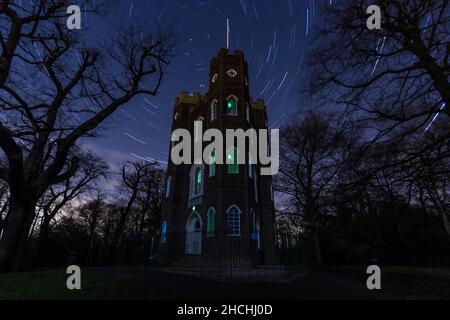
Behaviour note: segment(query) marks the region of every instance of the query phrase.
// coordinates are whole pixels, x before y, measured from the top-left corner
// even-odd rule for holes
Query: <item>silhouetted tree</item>
[[[64,208],[67,204],[75,199],[82,200],[80,196],[87,193],[92,192],[96,189],[101,189],[97,180],[100,178],[106,178],[109,168],[107,164],[96,156],[89,153],[81,154],[80,152],[77,156],[80,160],[79,167],[76,174],[61,184],[51,186],[38,203],[38,210],[36,219],[38,219],[38,235],[35,253],[36,262],[45,248],[51,223],[55,218]]]
[[[305,116],[291,123],[282,129],[281,137],[282,139],[280,151],[280,169],[277,179],[276,189],[287,197],[290,203],[283,213],[300,216],[298,221],[309,237],[314,239],[317,263],[321,263],[321,254],[319,242],[319,230],[322,217],[324,213],[324,198],[329,194],[336,182],[337,177],[342,167],[351,156],[357,134],[350,126],[346,128],[345,123],[339,123],[328,114],[316,112],[310,112]]]
[[[70,152],[81,137],[92,134],[99,125],[119,108],[140,94],[156,95],[163,79],[169,61],[172,48],[171,34],[160,30],[153,35],[133,26],[112,36],[109,43],[104,43],[95,48],[87,46],[85,41],[80,41],[77,34],[66,28],[67,8],[73,2],[65,0],[58,1],[42,0],[30,4],[25,8],[12,1],[1,1],[0,6],[1,31],[0,36],[0,111],[2,115],[0,126],[0,147],[7,158],[7,167],[1,169],[0,178],[9,183],[9,211],[0,242],[0,272],[20,268],[20,257],[36,214],[35,209],[38,202],[50,186],[62,183],[75,174],[81,161]]]
[[[88,242],[85,256],[84,257],[84,265],[93,265],[94,263],[95,253],[94,253],[96,241],[98,236],[98,230],[105,217],[108,208],[105,199],[104,195],[98,193],[93,199],[84,204],[78,208],[78,215],[81,220],[83,225],[85,226]]]
[[[125,202],[120,209],[120,214],[117,221],[111,243],[111,253],[110,255],[111,261],[115,261],[117,257],[117,249],[122,236],[123,236],[130,215],[134,212],[138,220],[137,226],[138,232],[137,236],[142,235],[145,219],[150,210],[160,210],[162,196],[161,195],[162,175],[157,163],[132,162],[128,161],[121,166],[121,194],[125,194],[124,200]]]
[[[306,90],[313,99],[319,99],[323,103],[341,106],[354,118],[364,123],[373,141],[389,138],[393,145],[401,143],[405,136],[414,135],[418,141],[436,118],[440,122],[446,123],[447,129],[430,145],[421,142],[422,151],[450,138],[450,104],[450,44],[449,37],[450,23],[449,4],[448,0],[424,0],[420,1],[400,0],[382,0],[375,3],[381,8],[382,16],[381,30],[369,30],[366,25],[367,17],[366,8],[374,2],[363,0],[339,1],[327,6],[324,12],[324,24],[319,26],[309,60],[309,70],[305,78]],[[410,160],[418,156],[421,152],[409,155]]]

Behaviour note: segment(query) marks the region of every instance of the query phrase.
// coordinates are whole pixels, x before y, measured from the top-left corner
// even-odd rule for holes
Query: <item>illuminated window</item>
[[[247,103],[246,108],[246,121],[249,122],[250,122],[250,109]]]
[[[251,208],[252,226],[252,239],[257,241],[257,248],[259,249],[261,248],[260,233],[260,228],[258,218],[254,210],[252,209]]]
[[[214,236],[215,232],[215,217],[216,213],[215,209],[211,207],[208,211],[207,216],[207,236],[210,237]]]
[[[254,170],[253,173],[254,190],[255,200],[255,202],[258,202],[258,187],[257,174],[255,168],[252,169]]]
[[[212,104],[211,102],[210,111],[210,120],[211,122],[215,120],[217,117],[217,102],[218,104],[217,100],[213,100]]]
[[[197,168],[195,172],[194,181],[194,192],[196,195],[201,193],[202,189],[202,170],[199,168]]]
[[[253,173],[252,160],[251,155],[249,152],[247,157],[248,165],[248,174],[250,178],[253,178]]]
[[[193,165],[190,170],[189,177],[190,181],[189,190],[189,199],[192,199],[197,197],[203,194],[203,176],[204,168],[201,166],[197,165]]]
[[[166,198],[169,198],[171,194],[172,180],[172,178],[170,177],[168,177],[166,185]]]
[[[161,244],[166,244],[167,240],[167,223],[165,220],[162,224],[161,231]]]
[[[215,152],[214,150],[211,154],[210,159],[209,173],[209,177],[211,177],[215,176],[216,166],[216,159]]]
[[[273,185],[271,182],[270,184],[270,193],[271,201],[274,201]]]
[[[203,117],[199,117],[195,122],[194,125],[195,141],[200,141],[201,139],[202,130],[201,129],[204,119]]]
[[[239,208],[237,206],[233,205],[227,210],[228,220],[228,232],[229,236],[240,236],[240,216],[241,212]]]
[[[238,114],[237,111],[237,104],[238,100],[237,97],[233,96],[228,97],[227,100],[227,115],[230,115],[235,116]]]
[[[227,167],[227,173],[232,174],[237,174],[239,173],[238,158],[238,153],[236,149],[237,148],[231,148],[227,154],[227,161],[226,159]]]

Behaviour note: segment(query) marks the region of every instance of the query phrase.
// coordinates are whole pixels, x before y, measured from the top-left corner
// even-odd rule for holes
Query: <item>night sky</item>
[[[239,49],[244,51],[246,59],[249,63],[251,95],[253,99],[263,98],[266,102],[270,128],[278,128],[292,113],[299,112],[302,108],[302,103],[298,97],[298,83],[303,67],[303,63],[308,41],[314,25],[318,20],[318,10],[320,6],[333,4],[332,0],[219,0],[203,1],[181,0],[142,0],[138,1],[119,1],[107,19],[87,15],[82,22],[83,29],[79,32],[85,32],[92,39],[96,37],[108,37],[112,26],[126,25],[133,21],[143,22],[150,27],[160,23],[176,26],[177,49],[176,53],[160,92],[156,97],[148,96],[140,96],[124,107],[102,128],[100,138],[87,139],[83,141],[88,148],[102,156],[112,164],[131,158],[150,160],[157,160],[165,164],[168,157],[172,108],[175,97],[182,91],[205,93],[207,90],[209,60],[217,54],[220,48],[226,47],[226,19],[230,18],[231,30],[231,50]]]

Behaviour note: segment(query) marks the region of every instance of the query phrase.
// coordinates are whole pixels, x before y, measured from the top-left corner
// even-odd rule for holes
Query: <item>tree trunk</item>
[[[319,232],[315,231],[313,238],[315,253],[315,264],[317,265],[321,265],[322,263],[322,255],[319,240],[318,233]]]
[[[22,267],[22,259],[24,256],[24,251],[28,236],[29,231],[35,215],[35,208],[36,204],[32,201],[20,202],[15,199],[11,198],[8,214],[8,218],[5,224],[2,236],[0,240],[0,272],[4,272],[19,271]]]
[[[119,253],[120,253],[119,248],[120,240],[124,231],[128,215],[130,213],[131,209],[131,205],[129,204],[125,210],[121,211],[121,215],[115,231],[113,235],[112,241],[110,249],[109,258],[110,264],[114,265],[118,263]],[[133,199],[130,203],[134,202],[135,195],[131,198]]]
[[[39,230],[39,234],[37,243],[33,259],[33,263],[38,266],[42,266],[43,265],[41,257],[42,257],[44,250],[45,247],[48,242],[48,238],[49,226],[51,221],[51,217],[44,217],[40,226]]]
[[[98,212],[99,211],[95,212],[90,225],[89,228],[89,242],[88,249],[85,260],[85,265],[90,267],[93,263],[94,249],[95,248],[96,234],[95,229],[96,231],[97,223]]]

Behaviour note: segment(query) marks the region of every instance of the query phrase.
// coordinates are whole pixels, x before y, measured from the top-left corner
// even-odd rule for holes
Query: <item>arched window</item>
[[[231,148],[227,153],[227,158],[226,162],[227,164],[227,173],[232,174],[237,174],[239,173],[238,158],[238,152],[236,148]]]
[[[255,198],[255,202],[258,202],[258,184],[257,177],[258,179],[257,173],[254,167],[253,169],[253,174],[254,190]]]
[[[252,160],[251,155],[249,152],[247,157],[248,165],[248,174],[250,178],[253,178],[253,171]]]
[[[216,158],[215,151],[212,151],[212,152],[210,156],[209,176],[210,177],[211,177],[215,176],[216,164]]]
[[[161,229],[161,244],[166,244],[167,240],[167,223],[165,220],[162,224]]]
[[[227,115],[230,115],[235,116],[238,114],[237,109],[238,99],[236,96],[232,95],[228,97],[226,103],[227,101]]]
[[[241,212],[239,208],[237,206],[233,205],[232,204],[227,211],[228,219],[228,235],[231,236],[240,236],[240,216]]]
[[[259,220],[254,210],[252,209],[251,208],[252,225],[252,239],[257,241],[257,247],[259,250],[261,246],[260,243],[260,229]]]
[[[210,106],[210,120],[211,122],[215,120],[217,117],[217,107],[218,101],[215,99],[214,99]]]
[[[193,165],[190,170],[189,178],[190,180],[190,189],[189,191],[190,199],[196,198],[198,196],[202,195],[203,191],[203,170],[204,172],[203,166],[199,165]]]
[[[271,181],[270,186],[270,194],[271,200],[273,203],[274,199],[273,184]]]
[[[215,218],[216,212],[214,208],[212,207],[208,210],[207,217],[207,236],[209,237],[213,237],[215,234]]]
[[[195,172],[194,179],[194,193],[196,194],[200,194],[202,190],[202,172],[201,168],[197,168]]]
[[[256,215],[253,209],[250,210],[252,222],[252,231],[253,233],[256,232]]]
[[[166,198],[169,198],[171,194],[172,182],[172,178],[169,176],[166,183]]]
[[[250,109],[248,103],[246,105],[246,118],[247,122],[250,122]]]
[[[175,132],[173,132],[171,138],[171,150],[175,147],[177,143],[176,142],[175,140],[179,139],[179,138]]]
[[[201,139],[202,130],[200,130],[201,128],[200,123],[196,123],[199,122],[204,122],[204,118],[203,117],[199,117],[195,122],[194,128],[195,140],[196,141],[200,141]]]

